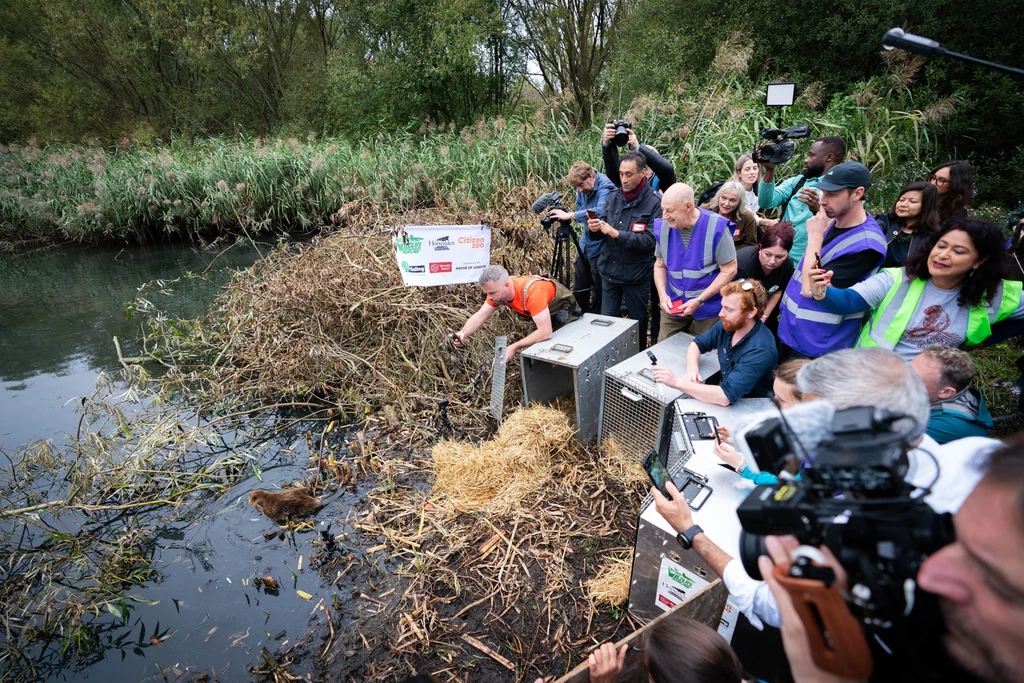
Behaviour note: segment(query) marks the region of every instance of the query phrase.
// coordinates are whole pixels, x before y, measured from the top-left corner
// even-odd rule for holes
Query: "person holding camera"
[[[580,160],[573,163],[567,175],[567,181],[577,190],[576,209],[573,213],[559,209],[549,210],[549,217],[561,221],[574,220],[583,226],[579,245],[580,251],[574,263],[573,293],[582,312],[601,313],[601,284],[597,261],[603,242],[589,238],[589,232],[587,228],[588,216],[592,214],[600,215],[603,211],[608,196],[616,191],[617,187],[605,174],[598,172],[587,162]]]
[[[819,182],[815,192],[821,194],[819,212],[806,223],[808,250],[799,262],[798,271],[789,282],[782,299],[778,336],[783,345],[782,354],[786,357],[802,357],[816,358],[836,350],[852,347],[856,340],[865,311],[836,314],[811,295],[811,277],[822,267],[826,267],[848,287],[863,281],[873,274],[884,258],[887,244],[877,222],[863,207],[864,196],[871,183],[868,169],[858,162],[846,162],[831,168]]]
[[[846,144],[840,137],[829,136],[818,138],[810,147],[803,163],[801,174],[776,185],[775,180],[775,165],[767,161],[758,161],[764,170],[764,175],[758,187],[758,197],[760,209],[765,210],[781,206],[783,210],[782,220],[793,224],[795,235],[789,258],[797,265],[805,251],[807,242],[806,223],[819,210],[819,196],[814,190],[824,175],[831,169],[845,160]]]
[[[660,342],[681,331],[699,334],[708,331],[716,324],[721,306],[721,290],[736,274],[736,252],[728,222],[718,214],[695,206],[692,188],[683,183],[677,183],[666,191],[662,200],[663,219],[655,223],[655,237],[657,241],[654,280],[659,299],[660,315]]]
[[[531,318],[536,326],[534,331],[522,339],[507,346],[505,360],[510,363],[518,351],[551,337],[554,329],[568,320],[568,310],[576,304],[573,295],[560,282],[537,276],[510,276],[506,269],[498,265],[489,265],[482,272],[478,281],[487,299],[477,312],[473,314],[459,331],[452,334],[450,343],[459,348],[463,347],[466,340],[486,322],[500,306],[507,306],[523,318]]]
[[[650,283],[654,265],[656,240],[652,226],[662,215],[661,203],[651,188],[644,171],[647,167],[645,157],[638,152],[628,152],[623,156],[619,165],[620,190],[610,195],[606,201],[604,214],[588,220],[589,239],[603,244],[598,260],[602,281],[602,315],[618,316],[624,299],[629,318],[639,321],[640,348],[647,348],[648,305],[650,300]]]
[[[627,147],[630,151],[638,152],[644,156],[652,190],[663,192],[677,182],[675,171],[671,163],[650,146],[640,144],[636,135],[629,125],[622,121],[607,123],[603,131],[602,148],[602,156],[607,177],[618,186],[620,157],[618,151],[619,147]]]

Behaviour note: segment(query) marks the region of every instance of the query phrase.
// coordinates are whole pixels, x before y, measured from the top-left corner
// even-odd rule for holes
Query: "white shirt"
[[[940,445],[925,434],[919,446],[909,452],[910,468],[905,480],[921,489],[928,486],[935,477],[935,463],[924,451],[931,452],[940,467],[940,475],[925,500],[936,512],[956,512],[984,475],[984,465],[990,453],[1004,444],[1000,441],[985,437],[969,437]],[[752,579],[745,571],[739,559],[733,559],[727,564],[722,579],[730,593],[732,603],[761,631],[764,623],[778,628],[781,623],[778,607],[767,583]]]

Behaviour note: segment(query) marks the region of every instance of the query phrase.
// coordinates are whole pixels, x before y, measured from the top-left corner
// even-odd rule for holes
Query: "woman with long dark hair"
[[[927,177],[928,182],[935,186],[939,196],[938,209],[940,221],[944,222],[952,218],[965,218],[969,215],[967,209],[973,205],[974,186],[973,167],[966,161],[956,160],[942,164],[933,170]]]
[[[940,224],[937,208],[938,192],[932,183],[918,181],[907,185],[902,188],[899,196],[887,214],[876,214],[875,218],[886,237],[888,248],[882,267],[902,267],[914,244],[925,235],[935,230]]]
[[[831,273],[820,269],[811,276],[811,294],[829,313],[847,315],[867,310],[872,312],[856,345],[860,347],[881,347],[894,351],[910,361],[929,345],[959,346],[980,344],[991,335],[992,325],[1005,319],[1024,319],[1020,282],[1002,280],[1005,269],[1002,232],[993,223],[963,217],[947,221],[935,232],[924,237],[907,259],[904,269],[887,268],[848,289],[829,287]]]
[[[767,306],[761,317],[762,322],[767,322],[770,316],[774,313],[785,289],[794,272],[794,266],[789,257],[794,238],[794,229],[790,222],[778,222],[763,233],[756,245],[744,247],[737,251],[737,279],[758,280],[764,287],[768,296]]]

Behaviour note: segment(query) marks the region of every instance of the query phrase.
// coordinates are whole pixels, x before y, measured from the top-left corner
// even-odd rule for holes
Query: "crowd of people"
[[[577,191],[576,211],[552,211],[552,218],[579,223],[581,236],[572,292],[543,277],[512,277],[498,265],[487,268],[479,281],[488,299],[452,339],[460,345],[502,304],[536,320],[537,331],[509,347],[508,356],[551,335],[555,313],[569,308],[638,320],[642,347],[684,331],[692,336],[683,373],[655,366],[654,379],[706,403],[727,406],[746,397],[773,397],[780,409],[797,411],[808,402],[823,401],[838,409],[869,405],[912,417],[915,424],[906,481],[922,491],[923,500],[936,512],[955,514],[957,541],[931,556],[917,574],[919,587],[939,597],[949,634],[945,643],[954,679],[1003,682],[1024,681],[1024,575],[1019,560],[1024,549],[1024,440],[1005,445],[986,437],[994,422],[980,392],[970,385],[977,369],[963,349],[1018,331],[1024,316],[1021,281],[1007,278],[1006,241],[997,225],[971,217],[973,170],[966,161],[938,165],[925,179],[904,185],[890,210],[873,215],[867,208],[872,174],[861,162],[847,160],[846,141],[833,135],[812,141],[799,175],[777,182],[775,166],[745,154],[736,160],[733,175],[701,193],[677,179],[671,163],[629,131],[628,150],[620,155],[609,124],[602,139],[603,174],[581,160],[572,165],[567,180]],[[696,526],[681,495],[668,499],[652,488],[657,510],[725,582],[735,603],[755,626],[780,626],[795,681],[838,681],[810,661],[805,634],[788,595],[770,575],[771,562],[785,558],[786,539],[769,539],[763,582],[755,580]],[[641,681],[748,681],[727,643],[695,626],[684,642],[654,629],[644,638]],[[724,429],[714,450],[726,466],[758,484],[775,484],[779,477],[800,478],[801,472],[752,472]],[[590,655],[591,681],[618,681],[626,650],[606,644]],[[722,371],[712,382],[699,374],[700,355],[715,351]]]

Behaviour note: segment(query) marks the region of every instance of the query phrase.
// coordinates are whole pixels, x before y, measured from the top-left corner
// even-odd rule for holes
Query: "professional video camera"
[[[554,235],[554,242],[550,271],[551,277],[560,281],[567,287],[572,287],[572,265],[573,261],[570,251],[570,245],[575,245],[577,253],[580,253],[580,246],[570,220],[558,220],[559,225]],[[540,224],[548,233],[556,220],[549,215],[552,210],[567,211],[562,201],[561,193],[555,192],[549,192],[540,196],[533,204],[531,208],[534,213],[542,216]]]
[[[783,164],[791,159],[795,153],[795,143],[791,140],[809,137],[810,128],[806,126],[795,126],[784,129],[767,129],[761,132],[761,136],[751,152],[752,159],[758,163],[766,162],[778,165]]]
[[[632,125],[621,119],[617,120],[608,120],[615,128],[615,135],[613,139],[616,146],[621,147],[627,146],[629,138],[629,131],[632,127]]]
[[[791,593],[810,634],[819,633],[823,651],[813,649],[817,665],[834,673],[863,677],[863,671],[852,671],[836,661],[843,646],[858,663],[866,659],[870,674],[871,656],[861,631],[840,628],[854,614],[862,629],[871,633],[905,658],[911,641],[933,639],[939,621],[934,612],[934,601],[916,593],[915,577],[926,557],[955,540],[951,515],[935,513],[906,481],[911,446],[908,425],[913,418],[866,406],[834,411],[823,402],[818,402],[826,412],[817,414],[820,421],[831,413],[831,433],[806,450],[785,415],[771,418],[748,429],[740,436],[761,468],[781,472],[780,463],[802,460],[801,479],[756,488],[736,511],[742,526],[739,556],[749,576],[760,578],[756,559],[765,553],[764,535],[795,535],[804,547],[828,546],[848,574],[848,610],[834,589],[835,573],[810,551],[796,558],[786,574],[778,579]],[[809,599],[808,579],[834,596],[832,601]],[[845,639],[853,645],[833,643],[831,653],[826,652],[830,640]]]

